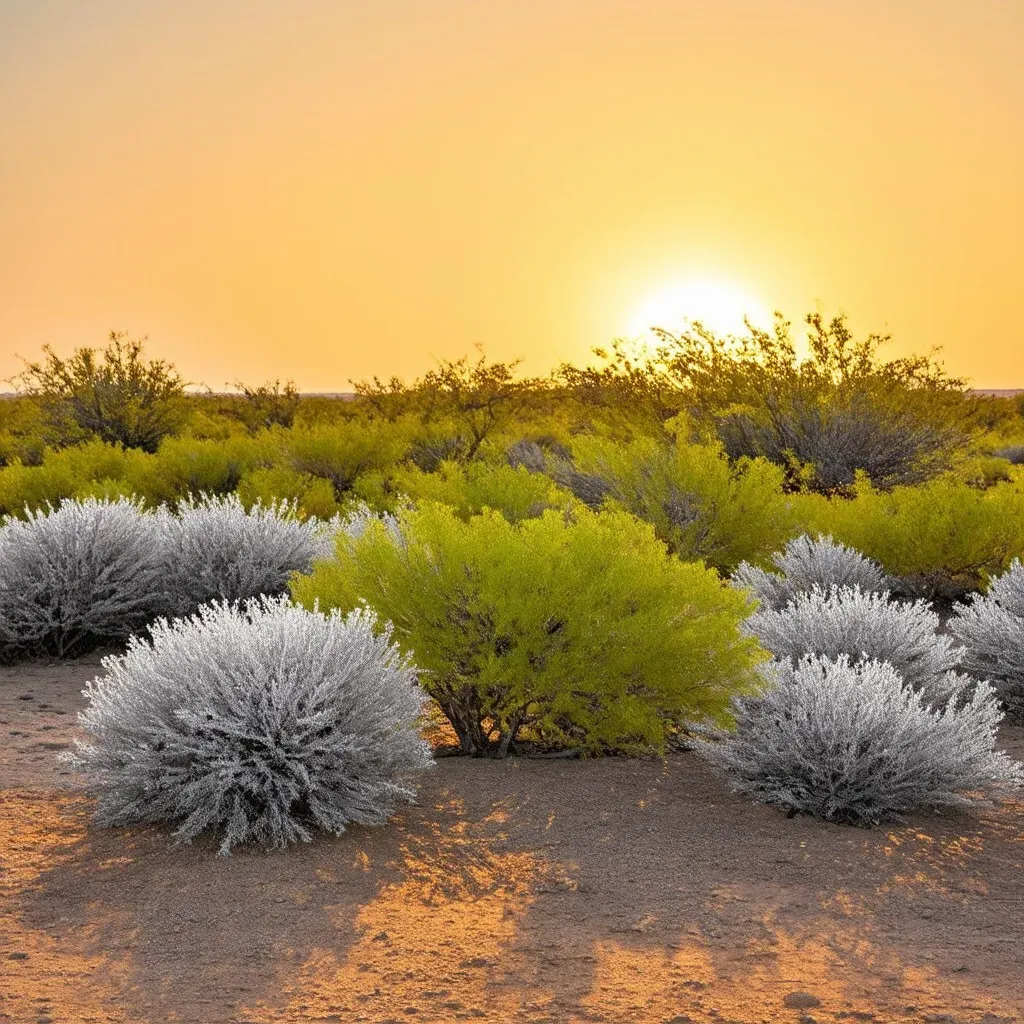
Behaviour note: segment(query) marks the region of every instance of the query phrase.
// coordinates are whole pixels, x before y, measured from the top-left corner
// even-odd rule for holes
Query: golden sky
[[[102,343],[111,328],[149,336],[151,353],[171,359],[189,380],[221,390],[227,382],[291,378],[304,390],[348,390],[350,377],[416,375],[481,343],[491,358],[524,358],[523,370],[540,373],[658,319],[780,309],[797,322],[807,310],[847,311],[855,330],[893,333],[892,355],[942,346],[946,367],[984,387],[1024,387],[1024,59],[1024,2],[1014,0],[73,0],[0,0],[0,377],[10,376],[47,341],[59,351]]]

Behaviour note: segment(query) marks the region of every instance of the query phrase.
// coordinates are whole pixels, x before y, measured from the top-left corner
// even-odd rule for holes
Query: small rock
[[[801,991],[795,991],[786,995],[783,1000],[783,1005],[788,1008],[795,1009],[807,1009],[820,1006],[820,1000],[810,993]]]
[[[23,694],[19,695],[17,699],[25,701],[31,701],[35,699],[32,694]]]
[[[25,960],[29,959],[29,954],[21,951],[16,951],[8,954],[8,960]]]
[[[478,956],[466,960],[461,963],[460,966],[465,967],[485,967],[490,965],[490,961],[486,958]]]
[[[809,1014],[803,1014],[799,1019],[800,1024],[818,1024],[818,1019]]]
[[[693,1018],[684,1014],[680,1014],[668,1020],[665,1024],[694,1024]]]

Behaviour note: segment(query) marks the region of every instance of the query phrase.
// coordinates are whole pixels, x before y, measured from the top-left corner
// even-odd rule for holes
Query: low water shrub
[[[1024,483],[1000,483],[983,490],[946,477],[913,487],[897,487],[888,492],[876,490],[862,479],[853,499],[801,495],[794,498],[807,531],[828,534],[879,563],[900,590],[907,595],[950,600],[983,588],[987,577],[1004,572],[1014,557],[1024,556]]]
[[[122,641],[163,610],[164,585],[158,527],[155,518],[127,499],[108,502],[90,499],[84,501],[64,500],[55,508],[27,512],[25,519],[6,518],[0,526],[0,656],[6,659],[43,654],[72,658],[100,644]]]
[[[961,664],[970,674],[992,681],[1011,718],[1024,724],[1024,565],[1016,559],[1007,572],[993,580],[986,595],[976,595],[966,604],[958,605],[949,624],[951,634],[966,648]]]
[[[554,470],[555,479],[573,491],[579,499],[592,507],[613,504],[652,524],[659,538],[683,559],[700,559],[723,572],[732,572],[742,560],[759,562],[787,541],[796,528],[789,497],[782,492],[783,470],[762,459],[742,459],[732,465],[718,446],[687,443],[681,440],[668,444],[644,437],[622,444],[603,438],[582,436],[573,442],[573,463]]]
[[[98,800],[96,819],[102,827],[172,821],[177,839],[188,842],[209,829],[221,833],[221,854],[246,841],[276,848],[312,837],[314,828],[339,835],[349,823],[380,824],[390,816],[398,802],[413,798],[411,775],[430,764],[429,750],[416,729],[423,694],[415,684],[415,670],[401,657],[386,628],[375,632],[372,616],[360,609],[345,617],[305,611],[282,600],[261,599],[241,607],[224,604],[204,606],[194,618],[155,623],[149,640],[132,638],[125,654],[103,660],[104,675],[87,686],[89,705],[78,720],[90,737],[69,758]]]
[[[733,788],[759,801],[832,821],[861,825],[897,820],[918,808],[971,807],[1024,785],[1024,768],[995,749],[996,730],[1002,714],[991,686],[980,683],[969,697],[940,709],[930,708],[889,663],[808,657],[797,663],[774,663],[769,670],[770,687],[761,695],[735,700],[736,731],[701,741],[699,751],[728,777]]]
[[[763,608],[780,610],[798,595],[817,588],[826,591],[833,587],[858,588],[864,592],[879,592],[889,589],[889,583],[880,567],[856,551],[827,537],[812,538],[805,534],[790,541],[784,549],[771,557],[777,572],[768,572],[747,562],[741,563],[733,577],[734,584],[750,589]]]
[[[398,514],[397,531],[365,517],[359,530],[338,534],[336,558],[318,562],[311,575],[293,579],[293,594],[303,605],[350,610],[365,600],[381,618],[393,622],[397,640],[421,668],[422,684],[454,726],[464,753],[496,756],[536,748],[635,752],[661,749],[674,728],[686,720],[721,720],[731,696],[756,682],[757,643],[741,635],[737,625],[749,607],[744,594],[723,585],[713,571],[671,558],[650,527],[623,513],[552,512],[514,524],[493,510],[463,521],[447,506],[425,505]]]
[[[300,520],[287,502],[246,509],[236,495],[221,497],[205,495],[180,502],[175,514],[165,513],[160,520],[163,530],[160,545],[168,615],[189,615],[205,602],[221,600],[236,602],[263,595],[285,594],[291,573],[308,571],[316,557],[326,555],[331,549],[330,528],[316,519]]]
[[[763,608],[748,618],[745,626],[775,658],[795,664],[810,653],[833,660],[845,655],[855,662],[876,660],[892,664],[909,686],[922,691],[930,701],[947,701],[958,689],[964,680],[954,674],[963,652],[948,636],[937,634],[940,619],[924,600],[902,602],[892,601],[887,593],[867,593],[855,588],[832,588],[827,591],[818,589],[796,595],[783,609]]]

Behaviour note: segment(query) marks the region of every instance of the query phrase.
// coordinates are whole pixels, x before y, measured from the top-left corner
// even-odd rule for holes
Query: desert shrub
[[[958,666],[962,652],[948,636],[937,634],[940,618],[924,600],[907,603],[890,600],[889,593],[867,593],[855,588],[833,588],[827,591],[819,589],[797,594],[782,609],[764,608],[750,616],[745,626],[775,658],[795,664],[809,653],[833,660],[845,655],[855,662],[875,660],[891,663],[910,686],[921,691],[932,701],[945,701],[955,692],[962,680],[949,674]]]
[[[1014,557],[1024,555],[1024,487],[1017,483],[1001,484],[981,490],[944,478],[913,487],[900,487],[883,493],[861,480],[854,499],[802,495],[795,498],[799,514],[809,532],[826,533],[877,561],[895,582],[894,587],[906,595],[951,599],[982,588],[988,576],[1004,572]]]
[[[1018,722],[1024,722],[1024,566],[1016,559],[1007,572],[993,580],[986,594],[973,596],[969,604],[958,605],[949,624],[950,632],[965,649],[961,664],[968,672],[993,683],[1010,716]]]
[[[281,431],[276,434],[284,464],[297,471],[330,481],[337,499],[341,499],[351,488],[359,475],[370,471],[387,469],[401,461],[408,443],[410,426],[404,422],[392,423],[384,420],[354,421]]]
[[[500,511],[511,523],[537,516],[547,509],[563,507],[572,502],[572,496],[546,476],[505,465],[476,461],[470,463],[444,462],[434,473],[425,473],[413,465],[398,467],[386,477],[369,474],[355,487],[360,496],[376,507],[395,510],[404,498],[417,502],[427,501],[450,505],[464,520],[488,507]]]
[[[227,495],[235,490],[246,471],[267,463],[271,457],[264,442],[244,436],[236,436],[221,440],[175,437],[164,440],[155,456],[140,463],[126,476],[126,484],[149,504],[154,506],[164,503],[171,505],[190,495],[206,494]]]
[[[154,518],[129,501],[102,502],[91,499],[83,501],[65,500],[58,507],[29,512],[24,520],[6,517],[0,526],[0,656],[7,658],[44,654],[70,658],[100,644],[122,640],[145,625],[162,608],[163,584],[158,527]]]
[[[701,559],[723,572],[732,572],[741,561],[760,561],[783,544],[794,532],[794,520],[788,498],[782,492],[782,470],[763,460],[742,460],[732,465],[717,446],[693,444],[680,440],[670,445],[643,438],[622,444],[599,437],[579,437],[573,443],[573,465],[554,470],[554,478],[591,507],[611,502],[653,525],[657,534],[681,559]]]
[[[758,696],[735,699],[736,730],[699,743],[700,752],[729,777],[733,788],[762,802],[832,821],[863,825],[898,819],[919,808],[971,806],[1024,785],[1024,769],[994,748],[1001,711],[990,685],[981,682],[967,698],[940,709],[929,708],[892,665],[883,662],[809,657],[796,664],[773,664],[769,670],[770,686]]]
[[[747,562],[741,563],[733,577],[733,584],[751,589],[763,608],[782,609],[798,594],[806,593],[816,588],[826,591],[833,587],[858,588],[867,593],[889,590],[889,583],[880,567],[854,550],[827,537],[812,538],[805,534],[790,541],[784,550],[773,554],[772,561],[778,572],[768,572]]]
[[[99,800],[95,818],[102,827],[173,821],[177,839],[188,842],[209,829],[221,833],[221,854],[246,841],[279,848],[297,840],[309,841],[315,828],[338,835],[348,823],[380,824],[390,816],[399,801],[412,799],[411,774],[430,765],[429,751],[415,728],[422,698],[412,667],[401,657],[386,628],[375,634],[372,616],[362,610],[327,616],[291,606],[286,600],[260,600],[241,607],[224,604],[204,606],[196,616],[172,622],[158,620],[149,639],[132,638],[125,654],[103,660],[104,675],[87,686],[89,705],[78,721],[91,737],[70,758]]]
[[[878,359],[879,349],[890,339],[875,334],[855,341],[842,314],[827,321],[816,312],[805,317],[809,354],[801,359],[790,333],[790,324],[778,313],[772,332],[750,327],[744,338],[721,338],[698,323],[678,334],[656,329],[661,342],[654,359],[663,377],[683,393],[684,405],[697,422],[715,430],[731,457],[764,457],[790,471],[788,483],[828,493],[852,487],[858,472],[864,472],[879,487],[918,483],[948,468],[969,445],[970,431],[964,421],[964,381],[949,377],[932,357],[901,358],[885,362]]]
[[[163,516],[162,556],[169,615],[189,615],[204,603],[219,600],[238,602],[262,595],[280,595],[287,590],[290,573],[308,571],[315,557],[328,555],[332,547],[330,532],[316,519],[299,520],[291,504],[280,503],[265,507],[257,505],[247,511],[236,495],[221,497],[205,495],[181,501],[175,514]]]
[[[103,484],[105,493],[121,485],[129,493],[127,479],[135,467],[145,463],[151,457],[139,451],[127,451],[119,446],[95,440],[78,446],[45,451],[41,465],[29,466],[14,463],[0,469],[0,512],[21,515],[26,508],[38,510],[67,498],[92,496],[98,485]]]
[[[503,756],[518,749],[575,748],[589,752],[615,750],[631,752],[661,748],[672,729],[686,719],[720,718],[730,696],[753,683],[757,643],[741,636],[737,625],[748,607],[745,596],[721,584],[713,571],[670,557],[649,526],[622,513],[552,512],[514,524],[492,510],[464,522],[446,506],[425,505],[398,515],[398,538],[384,523],[366,522],[358,535],[340,534],[335,560],[318,562],[311,575],[293,579],[293,595],[308,607],[351,609],[364,600],[383,618],[394,623],[396,639],[421,667],[423,685],[452,723],[465,753]]]
[[[333,487],[329,481],[282,466],[252,468],[244,473],[237,487],[237,495],[247,509],[256,504],[267,506],[284,501],[290,502],[302,515],[327,520],[339,511]]]
[[[144,360],[142,340],[125,340],[125,333],[111,332],[107,347],[100,352],[87,347],[79,348],[67,359],[57,356],[49,346],[44,346],[42,362],[29,362],[18,380],[26,392],[36,400],[48,418],[53,440],[59,444],[74,443],[93,437],[114,444],[154,453],[164,437],[174,433],[182,424],[185,415],[184,382],[171,365],[162,360]]]

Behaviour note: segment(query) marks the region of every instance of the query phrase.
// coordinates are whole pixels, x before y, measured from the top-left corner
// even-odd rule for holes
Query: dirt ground
[[[82,1022],[376,1022],[445,1022],[723,1024],[730,1022],[986,1022],[1024,1020],[1024,804],[969,816],[919,816],[905,826],[863,831],[787,816],[733,796],[696,756],[684,754],[662,760],[488,761],[447,758],[423,777],[419,801],[379,830],[359,828],[281,853],[239,852],[221,859],[213,842],[172,849],[164,829],[100,830],[89,827],[90,805],[54,757],[75,735],[82,685],[98,671],[98,658],[67,664],[34,664],[0,670],[0,1021],[71,1024]],[[1006,731],[1002,744],[1024,758],[1024,729]]]

